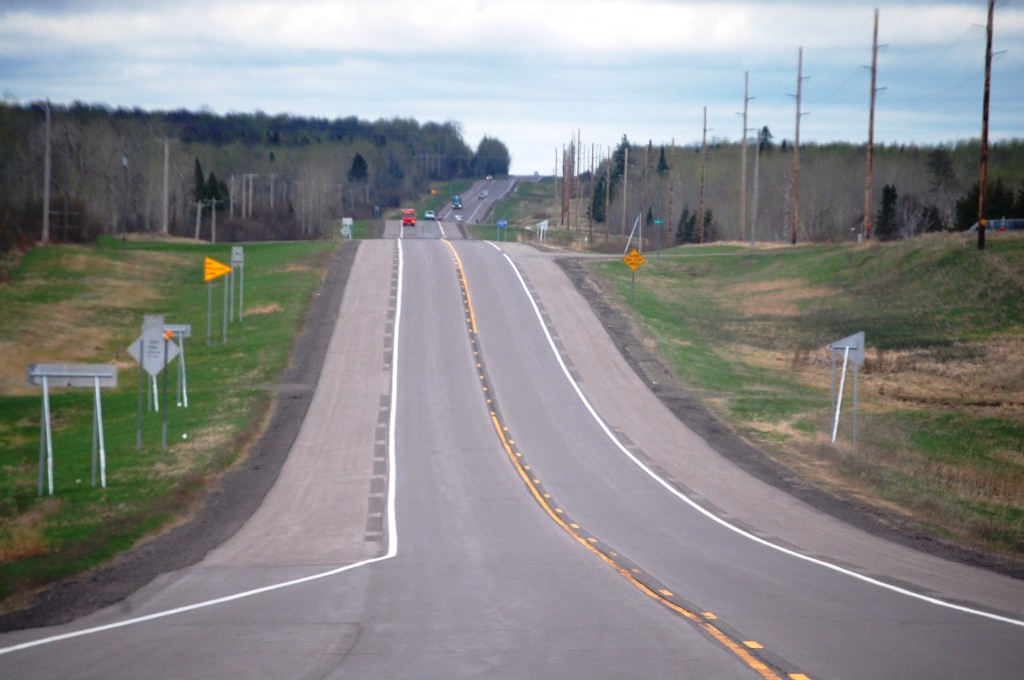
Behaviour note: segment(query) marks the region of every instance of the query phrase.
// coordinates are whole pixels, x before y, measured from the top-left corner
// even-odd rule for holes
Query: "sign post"
[[[244,282],[244,249],[240,246],[233,246],[231,256],[232,278],[232,299],[231,304],[232,310],[231,319],[234,320],[234,270],[238,269],[240,274],[240,278],[238,286],[239,301],[238,308],[238,317],[240,324],[243,318]]]
[[[31,385],[41,385],[43,401],[42,406],[38,493],[43,496],[44,480],[45,475],[49,495],[54,495],[53,452],[52,424],[49,393],[50,387],[91,387],[94,392],[94,405],[92,447],[92,487],[96,486],[98,468],[101,487],[106,488],[106,470],[105,449],[100,388],[117,387],[117,366],[109,364],[88,365],[84,364],[29,364],[27,368],[27,383]]]
[[[179,407],[188,407],[187,385],[185,358],[185,346],[184,339],[191,337],[192,330],[191,324],[165,324],[164,329],[165,333],[171,333],[173,339],[177,339],[180,347],[180,352],[178,356],[178,375],[176,391],[177,403]]]
[[[128,353],[140,363],[140,370],[137,427],[137,449],[141,449],[142,437],[142,398],[143,372],[147,373],[154,379],[164,370],[168,363],[176,358],[180,352],[179,348],[171,339],[173,332],[164,330],[164,315],[145,315],[141,334],[127,349]],[[167,408],[163,411],[162,445],[165,450],[167,446]],[[164,402],[167,403],[167,378],[165,373],[164,380]]]
[[[632,271],[631,294],[631,304],[635,302],[635,284],[636,272],[644,263],[646,259],[635,247],[624,256],[623,260]]]
[[[852,440],[855,447],[857,442],[857,418],[859,406],[858,399],[859,367],[864,364],[865,334],[863,331],[831,343],[828,347],[831,353],[831,388],[834,413],[831,441],[834,445],[836,439],[848,362],[852,361],[854,365],[853,415]],[[835,365],[837,356],[843,357],[839,389],[837,395],[835,383]]]
[[[207,256],[204,260],[204,279],[207,284],[208,299],[207,312],[207,329],[206,342],[210,345],[212,330],[212,281],[231,273],[232,269],[230,266],[216,260]],[[223,336],[223,343],[227,341],[226,319],[225,317]],[[227,292],[225,288],[225,297]]]

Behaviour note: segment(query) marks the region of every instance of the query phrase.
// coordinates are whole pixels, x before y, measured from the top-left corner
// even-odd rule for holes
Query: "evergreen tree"
[[[350,168],[347,175],[349,182],[365,182],[368,176],[368,164],[361,154],[357,152],[353,158]]]
[[[764,152],[766,151],[770,153],[773,149],[773,136],[768,126],[764,125],[758,134],[758,153]]]
[[[897,191],[894,185],[885,185],[883,189],[881,207],[876,219],[875,234],[879,240],[890,240],[896,238],[898,232],[897,217]]]
[[[696,214],[690,212],[689,208],[684,206],[677,227],[675,239],[676,245],[695,243],[697,240],[696,225]]]
[[[986,187],[986,216],[989,220],[1016,216],[1016,208],[1013,191],[1004,184],[1001,178],[997,178],[993,183],[988,183]],[[956,202],[956,227],[959,231],[968,229],[977,222],[977,216],[980,190],[979,183],[975,182],[971,189]]]
[[[497,139],[484,136],[479,144],[476,153],[471,162],[474,172],[479,176],[508,175],[510,163],[510,154],[504,143]]]
[[[669,171],[669,166],[666,160],[665,151],[663,145],[660,150],[660,155],[656,171],[659,175]]]
[[[229,196],[228,188],[225,182],[221,180],[211,171],[205,184],[204,202],[209,202],[216,201],[215,205],[217,210],[223,210],[227,203]]]

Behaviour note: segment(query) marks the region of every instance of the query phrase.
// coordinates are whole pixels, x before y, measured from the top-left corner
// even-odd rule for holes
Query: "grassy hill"
[[[285,368],[294,338],[337,242],[323,241],[245,245],[244,316],[229,324],[228,342],[222,342],[224,278],[212,283],[211,343],[207,344],[207,285],[202,274],[205,256],[230,263],[231,247],[176,239],[103,240],[98,245],[37,247],[24,255],[0,290],[0,493],[0,613],[25,603],[32,590],[103,563],[146,535],[181,520],[201,501],[258,435],[271,403],[272,386]],[[113,363],[119,367],[118,388],[102,390],[108,487],[91,486],[92,391],[88,389],[51,390],[55,495],[37,495],[42,389],[24,384],[28,363]],[[177,364],[163,372],[171,377],[168,394],[158,381],[159,412],[149,406],[148,384],[144,407],[141,449],[135,446],[139,372],[125,348],[139,335],[144,314],[165,314],[165,323],[192,324],[193,338],[186,340],[187,408],[176,403]],[[168,415],[168,447],[162,447],[162,417]]]
[[[726,422],[808,483],[824,487],[837,495],[885,508],[925,534],[980,550],[1024,558],[1024,238],[999,235],[981,253],[967,236],[946,234],[882,244],[756,249],[739,246],[683,247],[648,256],[632,287],[630,272],[621,261],[607,261],[595,266],[631,312],[640,330],[683,383],[702,394],[706,404]],[[867,358],[859,373],[858,442],[852,443],[852,370],[848,374],[836,444],[832,444],[832,361],[828,344],[860,331],[866,334]]]

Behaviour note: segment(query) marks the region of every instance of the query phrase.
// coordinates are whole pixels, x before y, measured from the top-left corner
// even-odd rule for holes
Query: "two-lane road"
[[[361,243],[313,405],[279,480],[256,515],[230,540],[193,568],[166,574],[122,603],[65,626],[0,635],[0,677],[593,678],[608,677],[1017,678],[1024,663],[1024,587],[1008,579],[924,556],[853,530],[742,474],[674,419],[618,357],[596,319],[549,257],[525,246],[448,240],[417,225],[415,237]]]

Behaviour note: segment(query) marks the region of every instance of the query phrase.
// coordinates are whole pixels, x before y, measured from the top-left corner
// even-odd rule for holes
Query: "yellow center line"
[[[578,524],[568,522],[560,516],[565,510],[552,504],[550,494],[540,491],[540,481],[529,474],[530,466],[523,463],[521,452],[515,451],[510,440],[506,435],[508,428],[501,423],[496,411],[490,410],[492,425],[510,461],[535,500],[549,517],[580,544],[616,571],[635,587],[649,597],[688,620],[732,652],[766,680],[782,680],[784,679],[749,651],[745,643],[737,642],[726,633],[700,616],[668,599],[669,591],[658,592],[641,581],[628,569],[619,564],[592,543],[597,540],[584,535]],[[454,257],[469,314],[469,326],[472,344],[477,331],[468,284],[460,258],[449,241],[444,241]],[[481,379],[485,376],[481,361],[478,365],[481,369]]]

